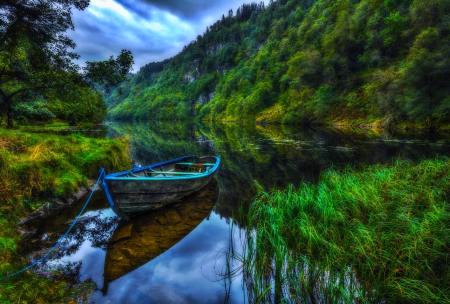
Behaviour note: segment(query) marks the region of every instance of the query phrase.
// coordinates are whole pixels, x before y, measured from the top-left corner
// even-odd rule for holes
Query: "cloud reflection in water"
[[[229,239],[230,227],[225,221],[220,219],[219,215],[213,213],[208,220],[204,220],[198,227],[168,251],[141,267],[109,284],[108,293],[104,297],[99,290],[92,297],[91,303],[217,303],[224,303],[225,289],[219,282],[213,281],[216,279],[214,267],[217,267],[214,252],[229,247]],[[237,277],[231,286],[229,303],[242,303],[243,297],[241,278]]]

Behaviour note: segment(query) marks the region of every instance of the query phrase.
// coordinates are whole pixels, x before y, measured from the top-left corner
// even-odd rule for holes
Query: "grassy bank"
[[[249,216],[249,225],[255,229],[248,231],[245,270],[249,277],[247,284],[251,289],[255,301],[268,302],[277,302],[284,298],[297,302],[326,303],[346,302],[427,303],[448,303],[450,299],[450,205],[448,200],[450,193],[450,160],[446,159],[423,160],[417,165],[401,160],[390,166],[373,166],[360,170],[350,168],[342,172],[328,171],[323,174],[318,185],[302,184],[297,190],[292,187],[285,190],[268,193],[260,189],[259,194],[251,208]]]
[[[103,167],[108,171],[123,169],[129,167],[128,144],[126,140],[99,139],[89,138],[76,134],[66,136],[15,130],[0,129],[0,277],[3,277],[24,267],[29,262],[19,255],[17,245],[20,238],[17,227],[19,221],[41,205],[55,198],[69,196],[82,186],[88,186],[88,179],[97,179],[99,167]],[[68,302],[75,292],[61,275],[51,278],[35,273],[32,270],[4,281],[0,281],[0,302],[5,303],[52,302]]]

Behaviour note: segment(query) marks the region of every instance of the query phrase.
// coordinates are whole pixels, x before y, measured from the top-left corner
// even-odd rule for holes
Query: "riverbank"
[[[283,118],[287,113],[277,104],[272,107],[262,112],[255,117],[247,120],[239,119],[239,117],[215,120],[219,123],[235,123],[247,125],[298,125],[324,127],[340,129],[346,129],[377,130],[395,130],[429,132],[450,132],[450,124],[447,122],[435,123],[431,125],[426,121],[419,122],[394,120],[390,117],[372,117],[372,118],[349,114],[346,118],[330,116],[321,120],[316,120],[312,122],[308,120],[303,121],[302,123],[289,121],[285,121]],[[212,123],[212,120],[208,119],[201,121],[205,123]]]
[[[32,130],[28,127],[24,130],[10,130],[0,129],[0,190],[2,194],[0,200],[0,278],[28,266],[29,261],[20,255],[18,245],[21,236],[18,229],[19,221],[44,206],[51,207],[67,201],[76,193],[89,187],[89,180],[97,179],[99,167],[104,167],[108,172],[125,169],[130,166],[128,154],[128,141],[124,139],[102,139],[85,137],[79,134],[59,135],[40,126],[39,130]],[[57,272],[50,274],[37,273],[32,269],[24,273],[0,282],[0,299],[1,303],[18,302],[50,302],[55,303],[62,302],[66,303],[72,300],[93,284],[73,284],[69,282],[67,275]]]
[[[359,119],[352,121],[337,119],[332,121],[328,121],[326,124],[334,128],[348,128],[371,129],[396,130],[416,131],[439,132],[450,132],[450,125],[446,124],[442,124],[430,126],[425,123],[410,122],[406,121],[402,122],[392,122],[387,118],[371,120]]]
[[[418,130],[422,131],[445,132],[450,132],[450,124],[446,123],[436,123],[430,126],[430,124],[425,121],[420,122],[395,120],[388,116],[386,117],[367,117],[360,115],[352,115],[352,113],[347,113],[341,117],[335,117],[331,116],[320,121],[314,122],[314,125],[327,126],[334,128],[348,128],[371,129],[396,130],[405,130],[414,131]],[[283,124],[283,118],[287,113],[277,104],[272,107],[264,111],[254,119],[256,124]]]
[[[251,279],[248,284],[255,300],[276,302],[284,297],[302,302],[384,302],[449,303],[450,266],[448,249],[450,245],[450,206],[447,201],[450,191],[450,159],[423,160],[417,165],[404,161],[399,161],[389,166],[375,165],[359,170],[348,168],[342,172],[332,170],[323,173],[317,185],[303,184],[297,189],[290,187],[283,191],[265,192],[262,188],[250,209],[248,224],[254,229],[247,234],[247,252],[244,258],[245,270]]]

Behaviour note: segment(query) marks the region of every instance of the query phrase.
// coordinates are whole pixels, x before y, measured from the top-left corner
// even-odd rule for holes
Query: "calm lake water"
[[[238,261],[232,259],[228,269],[226,255],[232,250],[238,254],[242,251],[242,240],[239,235],[245,228],[237,216],[241,207],[245,212],[256,194],[255,181],[267,190],[284,188],[289,184],[298,185],[302,182],[316,183],[323,170],[331,167],[339,169],[347,165],[358,167],[362,165],[381,163],[388,164],[400,158],[416,162],[421,159],[450,155],[450,134],[405,133],[348,129],[302,129],[280,126],[257,126],[221,125],[209,126],[184,123],[108,123],[106,128],[89,133],[97,136],[122,137],[129,136],[131,143],[131,156],[134,161],[145,165],[185,155],[218,155],[222,162],[215,180],[202,191],[181,202],[159,211],[145,214],[128,221],[121,220],[109,208],[102,192],[96,192],[88,208],[55,255],[39,270],[69,263],[82,281],[90,278],[99,288],[92,295],[90,303],[247,303],[247,292]],[[23,242],[30,259],[36,259],[51,247],[67,229],[85,202],[86,197],[66,210],[51,214],[43,220],[30,221],[26,227],[30,232]],[[231,234],[232,226],[239,228]]]

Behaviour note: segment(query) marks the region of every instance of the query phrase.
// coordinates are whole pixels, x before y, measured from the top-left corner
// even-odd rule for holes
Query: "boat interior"
[[[155,167],[152,168],[148,167],[142,170],[129,171],[126,176],[129,177],[161,177],[170,176],[189,175],[203,173],[208,172],[216,163],[208,162],[181,161],[179,162],[170,163]]]

